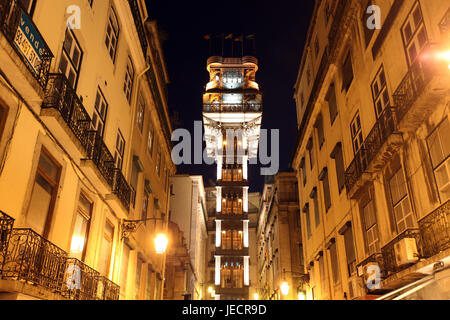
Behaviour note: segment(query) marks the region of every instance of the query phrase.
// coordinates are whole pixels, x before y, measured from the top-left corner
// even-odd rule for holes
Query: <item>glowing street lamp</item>
[[[289,282],[284,281],[281,285],[280,287],[282,295],[287,296],[289,293],[290,287],[288,283]]]
[[[156,253],[159,254],[164,254],[166,251],[168,244],[168,239],[166,235],[164,234],[158,234],[155,239],[155,243]]]
[[[254,295],[254,300],[259,300],[259,295],[260,294],[256,293]]]
[[[298,294],[298,300],[304,301],[305,299],[306,301],[306,296],[305,292],[301,291],[299,291]]]

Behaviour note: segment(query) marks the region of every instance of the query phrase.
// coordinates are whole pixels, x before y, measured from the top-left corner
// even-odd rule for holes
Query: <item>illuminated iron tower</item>
[[[259,90],[259,86],[255,81],[255,75],[258,69],[258,61],[255,57],[242,54],[240,57],[227,57],[214,55],[207,60],[207,67],[210,77],[203,96],[203,116],[206,144],[208,156],[215,159],[217,166],[217,194],[215,224],[216,229],[215,240],[215,288],[216,300],[230,300],[249,299],[250,277],[249,272],[251,263],[256,263],[256,257],[249,257],[248,178],[248,169],[249,161],[257,157],[262,117],[262,96]]]

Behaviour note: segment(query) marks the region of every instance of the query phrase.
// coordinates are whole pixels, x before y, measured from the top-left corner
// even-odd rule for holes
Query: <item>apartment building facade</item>
[[[310,277],[309,299],[372,299],[388,292],[399,292],[390,298],[408,298],[410,290],[438,282],[433,298],[448,299],[449,213],[449,135],[450,75],[448,63],[450,14],[448,2],[405,0],[341,1],[316,1],[295,91],[299,130],[293,166],[297,171],[298,178],[305,265]],[[380,13],[380,29],[375,27]],[[415,298],[428,296],[416,294]]]
[[[2,162],[0,174],[2,239],[0,260],[2,299],[162,299],[165,256],[156,254],[153,242],[154,234],[166,231],[169,207],[168,177],[176,172],[170,158],[170,126],[165,88],[168,81],[156,24],[147,20],[147,9],[144,1],[61,1],[7,0],[0,3],[1,132],[0,149]],[[154,217],[154,224],[135,221]]]
[[[305,297],[307,292],[308,277],[304,270],[302,237],[298,194],[298,184],[295,172],[280,172],[265,183],[264,189],[261,198],[261,202],[257,228],[258,285],[257,298],[264,300],[296,300],[300,297]],[[282,293],[282,287],[286,291]]]
[[[184,236],[189,257],[187,265],[187,275],[185,285],[185,295],[187,300],[200,300],[206,295],[205,278],[206,274],[205,269],[207,237],[207,226],[206,195],[202,176],[176,175],[170,178],[171,197],[170,220],[178,225]]]

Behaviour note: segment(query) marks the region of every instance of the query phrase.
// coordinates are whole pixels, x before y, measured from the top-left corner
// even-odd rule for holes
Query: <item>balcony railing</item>
[[[395,248],[395,245],[404,239],[411,238],[416,240],[417,247],[419,251],[419,256],[421,256],[421,238],[419,229],[409,229],[404,232],[395,238],[390,242],[382,248],[383,262],[383,270],[388,273],[391,274],[399,272],[410,266],[408,265],[399,266],[397,263]]]
[[[50,74],[48,84],[45,91],[45,97],[42,106],[43,109],[50,109],[52,108],[58,110],[62,118],[71,130],[75,136],[80,142],[84,149],[87,150],[89,145],[88,132],[91,126],[91,119],[73,88],[63,74]]]
[[[419,221],[419,225],[422,241],[423,253],[425,257],[430,257],[450,248],[450,200],[449,200],[437,209]]]
[[[60,292],[64,276],[67,253],[52,243],[42,237],[31,229],[14,229],[12,232],[2,270],[2,279],[24,281],[31,284],[40,286],[54,292]]]
[[[2,265],[7,252],[8,245],[14,223],[14,219],[9,216],[6,214],[0,211],[0,273],[1,271]]]
[[[409,111],[416,100],[421,96],[429,82],[432,80],[433,76],[437,75],[438,68],[431,63],[424,63],[421,59],[417,59],[415,63],[410,68],[393,95],[394,102],[396,109],[397,121],[400,122]],[[430,43],[422,52],[430,50],[433,47]]]
[[[97,293],[99,273],[79,260],[74,258],[67,258],[65,268],[64,278],[61,295],[70,300],[97,300]]]
[[[47,44],[30,17],[22,7],[18,0],[0,0],[0,30],[22,60],[29,70],[39,83],[42,88],[46,87],[50,68],[53,56]]]
[[[119,295],[120,287],[111,281],[105,278],[100,276],[98,272],[77,259],[69,258],[66,252],[30,229],[12,229],[10,239],[7,247],[3,265],[0,265],[0,279],[22,281],[32,285],[41,287],[53,293],[57,293],[66,299],[75,300],[119,300]],[[10,221],[12,219],[5,215],[8,221],[8,229],[11,224]]]
[[[248,103],[230,104],[225,103],[221,104],[205,104],[204,107],[204,112],[220,112],[224,113],[229,112],[262,112],[262,104],[252,103]]]
[[[120,292],[120,287],[116,284],[108,279],[104,277],[100,276],[101,277],[97,277],[97,300],[119,300]]]
[[[346,186],[348,193],[358,181],[379,152],[383,145],[389,137],[395,131],[397,122],[396,117],[395,108],[391,107],[387,107],[383,112],[377,121],[358,152],[346,171]]]
[[[87,154],[88,160],[92,160],[99,170],[101,174],[108,184],[112,187],[114,183],[115,171],[115,163],[114,159],[106,145],[103,140],[101,135],[96,131],[89,131],[88,134],[89,138],[88,139],[89,142],[87,150]]]
[[[144,56],[146,56],[147,52],[148,44],[140,12],[139,7],[137,0],[128,0],[129,3],[133,17],[136,28],[140,42],[143,52]]]
[[[131,201],[132,190],[128,183],[127,182],[120,169],[115,169],[114,180],[113,188],[113,192],[119,199],[126,209],[129,210]]]

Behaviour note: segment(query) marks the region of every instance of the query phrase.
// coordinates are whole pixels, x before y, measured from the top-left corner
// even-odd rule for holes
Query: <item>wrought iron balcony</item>
[[[45,92],[45,97],[42,106],[43,109],[54,109],[58,110],[63,120],[71,130],[76,138],[77,138],[86,152],[90,144],[88,132],[91,127],[91,119],[75,91],[71,86],[64,74],[50,74],[48,83]]]
[[[64,279],[61,292],[62,296],[70,300],[93,300],[97,299],[97,293],[99,273],[79,260],[74,258],[67,258],[65,266]]]
[[[407,120],[403,121],[405,126],[411,127],[412,126],[416,127],[422,123],[435,108],[437,98],[446,96],[448,89],[450,89],[447,63],[443,64],[438,62],[433,59],[425,59],[428,54],[432,55],[435,49],[440,50],[440,45],[436,44],[428,44],[422,51],[421,58],[416,59],[415,63],[411,65],[408,71],[393,95],[393,97],[396,109],[397,120],[399,124],[407,115]],[[413,108],[414,104],[419,107]],[[416,104],[420,98],[422,100]]]
[[[346,180],[346,189],[349,194],[351,190],[356,184],[363,174],[368,168],[390,136],[394,133],[397,124],[396,117],[395,108],[391,107],[387,107],[383,112],[377,121],[358,152],[347,169],[345,174]]]
[[[425,257],[430,257],[450,248],[450,200],[419,221],[419,228],[421,233],[423,253]]]
[[[53,292],[60,292],[62,287],[64,276],[67,253],[52,243],[42,237],[31,229],[13,229],[2,269],[2,279],[24,281],[30,284],[43,287]]]
[[[1,268],[5,257],[7,252],[7,249],[10,237],[13,227],[14,223],[14,219],[9,216],[6,214],[0,211],[0,274],[1,272]]]
[[[100,277],[99,273],[82,262],[73,258],[69,258],[66,252],[30,229],[12,229],[10,239],[6,249],[3,264],[0,264],[0,279],[22,281],[34,286],[38,286],[47,290],[52,293],[60,294],[63,298],[73,300],[119,300],[119,295],[120,287],[104,277]],[[11,224],[11,218],[5,215],[8,222],[8,229]]]
[[[114,183],[115,173],[115,163],[114,158],[111,154],[109,150],[103,140],[101,135],[96,131],[87,131],[88,139],[89,143],[87,149],[87,159],[92,161],[96,165],[106,182],[113,188]]]
[[[132,194],[132,190],[130,186],[123,175],[120,169],[115,169],[114,180],[113,189],[113,193],[118,197],[120,201],[127,210],[127,212],[130,208],[131,198]]]
[[[401,271],[409,267],[411,264],[407,264],[399,266],[397,263],[397,256],[395,248],[396,244],[400,242],[401,240],[409,238],[415,239],[418,251],[419,257],[422,256],[421,251],[421,238],[419,229],[409,229],[399,235],[386,245],[382,248],[383,262],[383,270],[389,274],[393,274]]]
[[[144,56],[146,56],[147,52],[148,44],[140,12],[139,7],[137,0],[128,0],[129,3],[138,35],[143,52]]]
[[[223,103],[219,104],[205,104],[204,107],[204,112],[215,112],[228,113],[251,112],[261,112],[263,111],[262,106],[262,104],[258,103],[244,103],[234,104]]]
[[[105,277],[101,276],[97,277],[97,300],[119,300],[120,292],[120,287],[116,284]]]
[[[0,0],[0,30],[13,48],[20,57],[28,69],[38,82],[42,88],[46,87],[50,68],[53,56],[47,44],[30,17],[22,7],[19,1],[15,0]]]

